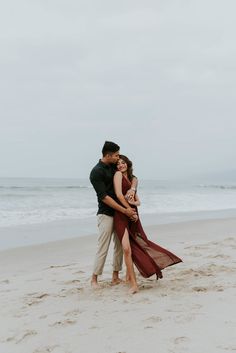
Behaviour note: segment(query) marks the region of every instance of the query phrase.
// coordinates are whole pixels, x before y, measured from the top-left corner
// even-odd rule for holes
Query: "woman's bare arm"
[[[141,203],[137,193],[136,192],[135,197],[136,206],[140,206]]]
[[[122,204],[123,206],[127,208],[131,206],[129,204],[126,200],[122,192],[122,173],[119,171],[117,171],[114,176],[113,183],[114,181],[114,188],[116,195],[118,199]]]
[[[131,187],[127,192],[125,196],[125,198],[129,200],[134,198],[137,188],[138,185],[138,181],[137,177],[133,176],[131,183]]]

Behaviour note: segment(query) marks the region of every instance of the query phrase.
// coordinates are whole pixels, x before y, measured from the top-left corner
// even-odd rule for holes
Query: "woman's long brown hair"
[[[130,161],[128,157],[124,155],[119,155],[119,158],[123,160],[127,165],[127,175],[129,180],[132,181],[133,177],[133,166],[132,161]]]

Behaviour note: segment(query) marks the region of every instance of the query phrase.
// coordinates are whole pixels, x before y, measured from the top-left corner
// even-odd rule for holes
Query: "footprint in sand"
[[[78,308],[77,310],[70,311],[64,314],[64,316],[76,317],[80,315],[82,312],[82,310],[81,312]]]
[[[193,275],[196,271],[192,269],[186,269],[188,270],[183,270],[179,272],[179,278],[183,278],[185,276]]]
[[[1,290],[0,292],[3,293],[8,293],[12,291],[12,289],[4,289],[6,290]],[[18,289],[13,289],[16,290]]]
[[[200,304],[194,304],[190,307],[192,307],[192,309],[197,309],[195,310],[200,309],[204,306]]]
[[[7,279],[3,280],[0,282],[2,284],[9,284],[11,282]]]
[[[192,287],[192,290],[196,292],[207,292],[208,288],[204,287],[199,287],[201,286],[197,287]]]
[[[210,242],[207,244],[212,245],[220,245],[222,243],[220,242],[212,241],[214,242]]]
[[[210,290],[214,290],[220,292],[224,291],[226,289],[222,286],[217,285],[210,287]]]
[[[123,300],[123,304],[129,304],[131,302],[129,300],[125,299]]]
[[[56,296],[59,297],[66,297],[67,296],[66,293],[67,289],[63,288],[59,291],[61,292]]]
[[[227,237],[229,238],[224,239],[224,242],[228,242],[233,243],[235,244],[236,242],[236,238],[232,237]]]
[[[80,280],[76,279],[72,280],[70,280],[62,283],[67,285],[71,284],[76,284],[80,282]]]
[[[48,346],[40,348],[37,349],[32,352],[34,353],[48,353],[53,352],[54,349],[60,347],[59,345],[55,345],[53,346]]]
[[[17,336],[8,337],[6,340],[6,342],[10,342],[12,341],[16,343],[20,343],[21,342],[27,338],[30,338],[28,337],[33,336],[37,334],[38,333],[34,330],[29,330],[25,331],[23,334],[15,335]]]
[[[207,264],[205,268],[205,270],[210,271],[212,272],[210,273],[226,272],[232,272],[235,270],[231,267],[230,267],[223,265],[218,265],[213,263],[211,264]]]
[[[21,313],[17,313],[13,315],[13,317],[18,318],[20,318],[29,316],[29,314],[28,313],[24,313],[20,312]],[[24,310],[27,308],[22,308]]]
[[[35,296],[39,293],[37,292],[30,292],[32,293],[27,293],[27,296]]]
[[[222,254],[219,254],[215,255],[210,255],[206,257],[208,258],[219,259],[217,258],[221,259],[225,259],[225,260],[230,258],[230,256]]]
[[[212,285],[214,286],[209,286],[208,288],[199,286],[200,287],[193,287],[192,290],[196,292],[200,292],[215,291],[221,292],[224,291],[224,287],[222,286]]]
[[[64,292],[63,296],[72,295],[74,295],[82,292],[83,290],[83,288],[79,287],[75,288],[72,288],[68,290],[67,289],[63,289],[60,291]]]
[[[74,274],[84,274],[86,272],[84,271],[80,270],[73,273]]]
[[[158,316],[153,315],[144,320],[146,322],[150,322],[155,323],[163,321],[162,320],[162,318]]]
[[[182,315],[178,315],[174,317],[174,321],[179,324],[180,323],[189,323],[195,320],[195,315],[193,314],[186,315],[184,312]]]
[[[42,315],[38,318],[41,319],[46,319],[47,317],[47,315]]]
[[[183,248],[186,250],[190,249],[194,250],[192,251],[201,250],[208,249],[209,247],[209,245],[207,244],[203,245],[196,245]]]
[[[196,276],[196,274],[200,275],[202,277],[210,277],[214,276],[212,272],[207,270],[207,269],[205,270],[200,270],[195,273],[194,276]]]
[[[145,297],[143,298],[141,298],[136,302],[139,303],[151,304],[151,302],[149,298]]]
[[[32,296],[34,296],[35,299],[41,299],[46,297],[50,295],[47,293],[42,293],[40,294],[36,292],[37,293],[31,293],[27,295]]]
[[[51,327],[62,327],[75,324],[78,321],[74,320],[67,319],[63,321],[56,321],[55,323],[48,325]]]
[[[25,281],[27,282],[35,282],[40,281],[44,278],[33,278],[35,279],[29,279]]]
[[[189,341],[189,338],[188,338],[184,336],[179,336],[181,337],[177,337],[174,339],[174,343],[177,344],[185,343]]]
[[[140,287],[141,290],[152,289],[154,288],[154,286],[149,284],[142,284]]]
[[[232,352],[232,351],[236,351],[236,345],[232,346],[219,346],[216,348],[224,349],[224,350]]]
[[[58,265],[52,265],[45,269],[59,268],[66,268],[71,266],[78,265],[77,263],[70,263],[72,264]]]
[[[192,252],[187,254],[192,257],[201,257],[202,255],[203,254],[194,253],[196,252]]]
[[[44,299],[49,296],[51,296],[47,293],[43,293],[36,295],[34,295],[38,293],[33,293],[33,294],[29,294],[27,295],[31,297],[33,295],[33,298],[29,301],[27,303],[28,306],[30,306],[41,303],[43,300],[41,299]]]

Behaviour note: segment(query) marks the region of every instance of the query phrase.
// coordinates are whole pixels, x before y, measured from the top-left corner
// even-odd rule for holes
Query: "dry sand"
[[[123,284],[115,286],[110,285],[112,250],[109,254],[101,282],[102,289],[93,292],[90,286],[90,280],[96,245],[96,236],[88,236],[34,246],[12,249],[0,252],[0,313],[1,317],[0,340],[0,353],[126,353],[152,352],[169,353],[199,353],[236,352],[236,321],[235,317],[236,297],[236,218],[197,221],[148,227],[145,231],[153,241],[175,253],[185,261],[163,271],[163,279],[156,281],[154,277],[145,279],[138,275],[140,293],[128,296],[128,287]]]

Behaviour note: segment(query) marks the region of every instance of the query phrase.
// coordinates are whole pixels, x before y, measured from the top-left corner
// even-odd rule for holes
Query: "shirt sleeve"
[[[90,181],[92,184],[94,188],[97,195],[98,200],[101,201],[107,196],[106,187],[104,180],[104,177],[102,171],[96,170],[97,171],[92,171],[90,175]]]

